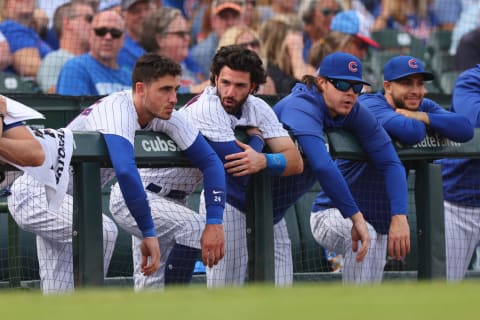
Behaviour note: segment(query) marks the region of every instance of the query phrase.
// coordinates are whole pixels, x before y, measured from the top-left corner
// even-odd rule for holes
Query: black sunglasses
[[[191,34],[187,31],[173,31],[171,32],[165,32],[164,35],[173,35],[177,36],[181,38],[185,38]]]
[[[350,88],[352,88],[354,93],[358,94],[362,92],[363,87],[363,83],[352,83],[348,81],[344,80],[335,79],[327,78],[328,81],[333,84],[336,89],[343,92],[347,92]]]
[[[101,37],[107,36],[105,35],[108,33],[110,33],[113,39],[118,39],[123,35],[123,31],[120,30],[115,28],[99,27],[101,28],[94,28],[95,35]]]
[[[77,14],[69,16],[72,18],[82,17],[84,18],[86,22],[91,23],[93,20],[93,15],[91,14]]]
[[[325,8],[321,10],[321,11],[324,16],[335,15],[342,11],[340,10],[336,10],[328,8]]]
[[[247,48],[250,47],[255,48],[259,48],[260,46],[260,41],[256,39],[254,40],[249,42],[237,44],[243,48]]]

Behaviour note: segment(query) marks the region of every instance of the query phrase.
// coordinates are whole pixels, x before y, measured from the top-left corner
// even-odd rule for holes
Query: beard
[[[217,90],[217,94],[225,111],[229,114],[238,114],[242,107],[248,97],[248,95],[244,98],[240,100],[236,100],[232,97],[222,97]]]

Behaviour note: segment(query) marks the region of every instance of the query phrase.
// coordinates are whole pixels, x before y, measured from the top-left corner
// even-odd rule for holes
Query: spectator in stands
[[[463,35],[479,27],[480,25],[480,18],[479,20],[480,12],[480,2],[477,0],[462,0],[462,11],[458,20],[452,32],[452,40],[451,45],[449,51],[452,56],[456,54],[457,47]]]
[[[58,7],[54,15],[54,27],[55,32],[60,38],[60,49],[49,53],[42,61],[38,72],[37,81],[41,89],[45,93],[56,93],[56,85],[61,70],[66,61],[74,57],[89,52],[89,39],[91,32],[91,24],[93,19],[94,13],[90,5],[78,2],[68,2]]]
[[[129,88],[131,84],[131,77],[129,72],[119,67],[117,62],[119,50],[123,44],[125,29],[125,23],[122,17],[116,12],[111,10],[97,13],[94,17],[92,23],[92,29],[90,33],[90,52],[71,59],[64,64],[60,73],[57,84],[57,93],[65,95],[103,95]]]
[[[291,177],[272,177],[274,220],[284,216],[288,208],[292,205],[318,181],[333,204],[326,206],[321,203],[322,198],[318,197],[314,200],[311,218],[311,228],[316,240],[323,246],[345,256],[345,263],[342,275],[346,281],[352,281],[352,271],[366,265],[370,258],[370,241],[369,228],[339,169],[332,160],[327,150],[324,136],[325,130],[332,128],[341,128],[354,134],[368,155],[389,178],[389,184],[399,189],[395,197],[402,213],[407,211],[407,186],[404,171],[388,136],[371,114],[357,103],[357,99],[365,82],[362,78],[362,65],[359,59],[352,55],[338,51],[324,58],[320,67],[318,76],[305,76],[302,82],[296,85],[289,94],[277,103],[273,108],[285,128],[290,130],[307,160],[302,173]],[[324,238],[338,241],[336,246],[322,242],[320,236],[324,229],[321,222],[338,215],[342,217],[339,226],[332,225],[332,234]],[[397,249],[404,244],[403,251],[396,250],[395,255],[406,255],[406,239],[398,239],[395,244]],[[343,239],[338,240],[337,235],[342,235]]]
[[[455,55],[454,62],[455,66],[455,70],[460,71],[464,71],[474,67],[480,63],[480,26],[473,30],[463,35],[458,45]]]
[[[375,94],[362,94],[358,100],[362,107],[368,108],[391,137],[402,144],[411,146],[421,142],[429,134],[436,134],[457,142],[465,142],[473,138],[473,128],[466,116],[448,111],[435,102],[425,97],[425,82],[433,80],[435,75],[425,71],[423,61],[411,56],[396,56],[387,61],[384,67],[384,90]],[[407,212],[395,206],[396,200],[388,195],[390,186],[386,183],[387,179],[374,165],[369,163],[344,160],[337,160],[338,167],[346,178],[351,191],[367,221],[372,225],[375,231],[371,236],[372,240],[371,252],[374,258],[370,263],[370,278],[365,281],[381,282],[385,263],[388,234],[388,243],[392,244],[399,235],[408,235],[409,226],[407,220]],[[408,176],[409,167],[407,162],[404,175]],[[398,260],[399,256],[390,256]],[[355,175],[349,174],[355,170]]]
[[[433,4],[433,9],[434,13],[438,20],[439,28],[443,30],[453,30],[453,29],[459,18],[462,11],[462,0],[435,0]]]
[[[12,61],[12,56],[8,42],[2,32],[0,30],[0,71],[2,71],[10,65]]]
[[[301,21],[295,17],[278,15],[265,22],[261,27],[259,33],[260,39],[263,44],[263,55],[267,60],[267,75],[271,77],[275,86],[275,91],[279,94],[288,94],[295,84],[301,80],[303,76],[307,74],[311,75],[315,74],[315,69],[304,61],[302,55],[303,45]]]
[[[51,48],[43,41],[31,26],[33,15],[35,8],[35,0],[4,0],[3,15],[4,20],[0,23],[0,30],[4,35],[8,42],[13,56],[11,66],[7,68],[7,71],[16,73],[21,76],[36,78],[41,59],[47,54],[51,52]]]
[[[446,260],[446,273],[448,281],[458,281],[464,278],[475,249],[480,242],[480,159],[441,159],[443,183],[445,216]],[[451,110],[466,117],[474,128],[480,128],[480,65],[476,65],[462,73],[458,78],[453,91]]]
[[[183,72],[180,78],[180,84],[179,93],[199,93],[208,85],[208,81],[202,81],[201,74],[199,75],[185,63],[185,59],[188,58],[190,38],[187,22],[180,10],[168,7],[164,7],[159,9],[152,15],[147,18],[143,26],[143,30],[139,39],[139,44],[148,52],[154,52],[169,57],[181,65]]]
[[[341,8],[337,1],[333,0],[306,0],[301,3],[299,10],[299,14],[304,24],[303,43],[304,43],[302,56],[305,62],[308,58],[308,54],[313,43],[326,35],[330,30],[330,25],[334,16],[341,11]]]
[[[314,68],[319,68],[321,62],[326,55],[337,51],[341,51],[352,54],[361,60],[366,58],[368,47],[380,48],[380,45],[370,37],[368,30],[362,30],[359,14],[353,10],[348,10],[337,14],[333,19],[331,25],[331,31],[324,37],[317,41],[313,44],[309,54],[308,61]]]
[[[156,7],[151,0],[122,0],[122,10],[126,25],[126,29],[125,42],[118,55],[118,62],[119,66],[131,72],[136,61],[145,51],[139,43],[143,24],[150,15],[155,12]]]
[[[372,31],[381,30],[387,28],[406,32],[418,38],[427,41],[432,31],[436,29],[438,25],[437,19],[431,7],[432,0],[383,0],[375,12],[376,19],[374,24],[372,27]]]
[[[214,0],[211,5],[211,11],[210,18],[212,30],[204,40],[192,47],[191,54],[193,61],[201,68],[203,76],[207,79],[209,78],[209,67],[218,46],[219,39],[224,32],[230,27],[241,24],[243,17],[245,0],[237,1]]]
[[[261,48],[262,44],[259,39],[259,37],[255,31],[249,27],[244,25],[236,26],[230,28],[224,33],[220,39],[218,49],[224,46],[235,45],[239,45],[247,49],[254,51],[257,55],[262,56],[262,52]],[[271,77],[267,75],[265,84],[260,85],[256,94],[272,95],[276,94],[275,86]],[[265,59],[263,59],[265,65]]]

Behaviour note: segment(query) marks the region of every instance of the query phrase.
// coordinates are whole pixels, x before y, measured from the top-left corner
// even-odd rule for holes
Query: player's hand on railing
[[[217,264],[223,258],[225,254],[225,243],[224,230],[223,225],[219,224],[206,224],[205,228],[202,234],[201,240],[200,240],[202,252],[202,260],[204,265],[210,267],[210,268]]]
[[[250,174],[256,173],[265,168],[266,168],[266,159],[264,154],[257,152],[252,148],[248,145],[236,140],[237,145],[241,147],[244,151],[228,155],[225,158],[227,161],[224,166],[228,173],[234,176],[242,176]]]
[[[357,253],[356,260],[358,262],[362,262],[368,252],[371,240],[367,225],[362,213],[358,212],[350,217],[353,223],[351,232],[352,240],[352,250]],[[362,242],[361,243],[361,248],[358,247],[358,241]]]
[[[388,238],[388,255],[393,258],[399,260],[405,257],[410,251],[410,230],[407,218],[405,214],[400,214],[392,216],[391,221]]]
[[[142,240],[141,247],[142,261],[141,268],[141,272],[146,276],[152,275],[153,273],[157,271],[160,265],[160,250],[158,241],[157,237],[147,237]]]

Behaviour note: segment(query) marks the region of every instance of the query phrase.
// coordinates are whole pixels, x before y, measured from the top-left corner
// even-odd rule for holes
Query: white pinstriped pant
[[[342,279],[344,283],[380,283],[383,276],[383,272],[386,262],[386,256],[388,236],[376,232],[372,225],[367,224],[371,239],[369,251],[361,263],[356,261],[356,254],[352,249],[351,231],[352,225],[352,221],[343,217],[337,208],[331,208],[323,211],[312,212],[310,222],[313,236],[321,246],[344,256],[344,265],[342,269]]]
[[[40,184],[32,177],[25,174],[14,181],[11,189],[12,195],[8,197],[8,204],[11,215],[20,227],[25,230],[36,234],[38,258],[42,293],[56,293],[69,292],[74,289],[72,244],[72,226],[73,196],[66,194],[61,207],[56,211],[49,210],[47,206],[45,187]],[[113,253],[118,230],[114,222],[103,214],[103,240],[104,262],[104,274],[106,276]]]
[[[217,265],[212,268],[206,268],[207,284],[209,288],[217,287],[234,286],[243,285],[247,274],[248,257],[246,231],[246,217],[244,213],[227,203],[224,211],[223,222],[225,233],[225,256]],[[293,281],[293,266],[291,250],[291,242],[289,238],[285,220],[283,219],[274,226],[275,286],[290,286]],[[200,212],[205,214],[205,207],[203,193],[202,194],[200,208]]]
[[[448,281],[458,281],[463,279],[467,270],[474,251],[480,241],[480,207],[469,207],[457,205],[448,201],[444,201],[445,229],[446,253],[446,275]]]
[[[110,199],[110,210],[114,219],[121,227],[132,235],[132,245],[134,289],[138,291],[145,289],[162,289],[164,286],[164,276],[167,259],[175,243],[185,246],[200,249],[200,239],[205,226],[205,216],[198,213],[179,203],[154,193],[147,191],[147,195],[151,209],[152,216],[160,246],[160,267],[155,273],[149,276],[144,276],[141,272],[141,253],[140,249],[142,234],[136,222],[127,207],[118,184],[115,184],[112,188]]]

